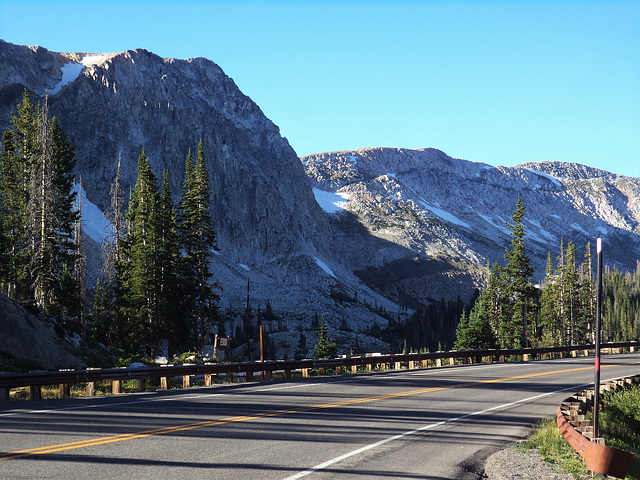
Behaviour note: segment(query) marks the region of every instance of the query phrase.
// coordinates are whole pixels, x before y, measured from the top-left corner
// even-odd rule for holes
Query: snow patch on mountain
[[[61,67],[62,77],[61,81],[57,84],[50,90],[48,90],[49,95],[54,95],[60,91],[63,87],[75,81],[82,72],[85,67],[82,63],[69,62]]]
[[[430,205],[426,202],[424,200],[420,200],[420,204],[424,206],[428,210],[447,222],[455,224],[466,228],[470,228],[469,224],[461,220],[451,213],[434,206]]]
[[[314,256],[314,259],[318,266],[327,274],[335,279],[337,279],[337,278],[333,271],[322,261],[318,258]]]
[[[324,191],[317,188],[313,188],[314,195],[317,202],[324,211],[328,213],[336,213],[345,209],[345,207],[350,197],[349,193],[337,192],[336,193]]]
[[[100,245],[106,239],[113,234],[113,225],[104,215],[102,211],[93,203],[87,199],[86,192],[78,183],[75,183],[73,189],[76,195],[80,194],[81,204],[81,219],[83,232]]]

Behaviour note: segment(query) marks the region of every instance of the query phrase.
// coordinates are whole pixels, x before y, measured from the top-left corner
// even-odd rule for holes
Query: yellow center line
[[[244,416],[239,416],[162,428],[158,428],[134,433],[123,434],[92,439],[15,451],[0,455],[0,461],[35,455],[47,454],[141,438],[233,423],[306,412],[315,410],[339,407],[422,394],[493,383],[497,383],[556,374],[566,373],[593,369],[593,366],[590,366],[528,374],[502,378],[455,384],[447,386],[426,388],[395,393],[308,406],[295,409],[280,410]],[[619,366],[640,364],[640,362],[635,362],[628,364],[619,364],[601,365],[601,368],[609,368]]]

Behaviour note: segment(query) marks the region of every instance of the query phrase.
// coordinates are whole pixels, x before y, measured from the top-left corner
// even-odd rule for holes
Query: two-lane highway
[[[583,358],[372,373],[283,382],[230,385],[175,391],[33,403],[13,403],[0,406],[0,479],[118,478],[153,479],[179,478],[194,479],[364,479],[453,479],[478,478],[487,456],[507,442],[522,437],[537,419],[552,416],[562,400],[593,381],[593,357]],[[640,370],[640,354],[604,356],[602,370],[603,380],[637,374]]]

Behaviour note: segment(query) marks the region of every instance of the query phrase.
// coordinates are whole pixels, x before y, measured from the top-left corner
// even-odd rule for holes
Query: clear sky
[[[0,38],[13,43],[43,46],[51,50],[102,53],[144,48],[164,57],[186,58],[203,56],[215,61],[279,128],[299,155],[372,146],[419,148],[436,147],[457,158],[508,166],[528,161],[558,160],[585,164],[640,178],[640,1],[307,1],[303,0],[277,1],[63,1],[0,0]]]

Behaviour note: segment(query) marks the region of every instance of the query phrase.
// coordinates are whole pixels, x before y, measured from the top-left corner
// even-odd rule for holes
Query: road
[[[0,479],[115,479],[280,479],[479,479],[487,455],[523,436],[537,419],[552,416],[562,400],[593,381],[593,357],[516,363],[477,365],[347,375],[280,382],[240,384],[151,393],[0,405]],[[640,370],[640,354],[603,356],[602,380],[637,374]]]

